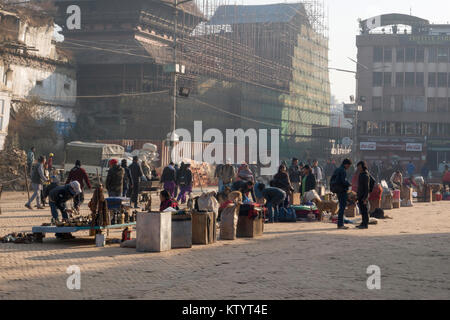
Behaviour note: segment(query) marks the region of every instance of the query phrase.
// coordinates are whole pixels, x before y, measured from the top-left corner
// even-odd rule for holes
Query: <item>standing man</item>
[[[49,156],[47,163],[47,168],[49,172],[50,175],[52,175],[53,171],[53,166],[54,154],[52,153],[50,153]]]
[[[186,194],[191,194],[192,192],[192,187],[193,183],[192,172],[190,168],[190,163],[184,164],[182,162],[180,169],[180,170],[177,176],[177,183],[180,188],[180,191],[177,200],[179,203],[181,200],[181,204],[187,203],[186,202]]]
[[[138,208],[138,202],[140,183],[141,180],[146,181],[146,179],[144,175],[141,167],[139,163],[139,159],[137,155],[133,157],[133,162],[129,167],[130,172],[132,181],[131,204],[135,203],[134,204],[134,208]]]
[[[222,192],[223,188],[223,181],[221,177],[222,175],[222,170],[224,166],[224,165],[219,163],[218,165],[217,163],[215,170],[214,177],[218,179],[218,192]]]
[[[106,188],[108,192],[109,197],[121,197],[123,190],[123,183],[125,172],[123,168],[118,164],[118,160],[113,159],[109,161],[109,168],[106,181]]]
[[[294,158],[293,157],[291,166],[289,168],[289,177],[292,185],[294,189],[294,193],[299,193],[300,191],[301,171],[300,173],[298,162],[300,161],[296,158]]]
[[[368,229],[369,220],[368,207],[368,203],[370,178],[366,162],[362,161],[358,163],[357,168],[359,172],[358,187],[357,198],[361,216],[362,216],[362,223],[356,228],[361,229]]]
[[[318,160],[314,160],[313,163],[312,169],[312,173],[314,174],[316,180],[316,184],[317,186],[321,186],[321,183],[323,178],[323,174],[322,169],[319,165]]]
[[[411,162],[413,161],[409,161],[408,166],[407,164],[406,170],[408,174],[409,177],[413,177],[414,174],[416,169],[415,165]],[[424,178],[426,178],[425,176]]]
[[[84,201],[84,192],[83,194],[85,184],[90,190],[91,188],[91,184],[89,180],[88,176],[84,168],[81,167],[81,161],[76,159],[75,166],[69,173],[68,177],[66,181],[66,185],[74,181],[78,182],[80,186],[81,192],[74,196],[74,206],[76,210],[79,210],[81,205]]]
[[[306,194],[308,192],[316,189],[316,179],[309,165],[305,165],[302,170],[303,172],[301,188],[301,194],[303,198]]]
[[[30,175],[31,174],[32,166],[35,160],[35,147],[33,146],[27,154],[27,171]]]
[[[173,162],[169,162],[171,163],[166,167],[165,167],[161,176],[161,180],[159,181],[164,184],[163,188],[168,191],[172,199],[175,195],[176,181],[176,170]]]
[[[122,197],[129,197],[130,194],[132,189],[132,180],[130,170],[127,165],[127,160],[125,159],[124,158],[121,162],[121,166],[124,170],[123,188]]]
[[[220,192],[224,191],[225,187],[227,187],[231,188],[234,179],[236,174],[235,169],[231,163],[231,159],[227,159],[226,163],[222,168],[219,173],[219,178],[222,182],[222,187],[220,191]]]
[[[345,159],[340,167],[336,169],[331,179],[330,183],[330,187],[331,191],[337,194],[339,202],[338,226],[338,230],[339,229],[345,230],[350,228],[344,226],[344,215],[347,204],[348,196],[347,192],[351,185],[347,179],[347,175],[346,171],[349,169],[352,164],[351,160]]]
[[[31,204],[36,198],[37,209],[45,209],[41,204],[41,193],[43,189],[43,184],[48,181],[44,173],[44,164],[46,160],[44,156],[39,156],[38,163],[34,164],[31,170],[31,182],[32,188],[34,192],[32,196],[29,200],[25,205],[28,209],[32,210]]]

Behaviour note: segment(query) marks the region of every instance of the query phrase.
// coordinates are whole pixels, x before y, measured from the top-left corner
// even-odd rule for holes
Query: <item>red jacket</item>
[[[70,172],[68,177],[66,181],[66,185],[73,181],[78,181],[80,184],[82,191],[84,188],[84,184],[85,182],[89,189],[91,189],[91,185],[88,176],[86,172],[83,168],[78,167],[74,167]]]

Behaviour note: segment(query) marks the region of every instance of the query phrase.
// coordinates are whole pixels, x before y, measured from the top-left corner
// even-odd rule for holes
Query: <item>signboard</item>
[[[422,144],[414,143],[407,143],[406,146],[406,151],[409,152],[422,152],[423,150],[423,146]]]
[[[360,150],[365,151],[376,151],[377,149],[377,143],[375,142],[360,142]]]
[[[428,45],[445,45],[450,44],[450,35],[409,35],[401,38],[400,39],[400,43],[403,44],[407,44]]]

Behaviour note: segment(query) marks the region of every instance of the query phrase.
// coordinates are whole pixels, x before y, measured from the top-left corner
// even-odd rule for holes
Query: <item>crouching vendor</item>
[[[279,208],[282,207],[287,195],[285,191],[275,187],[267,187],[262,183],[257,183],[255,187],[255,192],[258,199],[264,198],[267,201],[266,206],[268,210],[268,217],[269,223],[273,223],[278,221],[279,213]]]
[[[164,190],[160,192],[160,202],[161,200],[160,207],[160,212],[164,212],[166,209],[171,208],[176,209],[174,210],[179,210],[179,208],[178,204],[175,199],[173,199],[167,190]]]
[[[61,213],[63,220],[68,220],[68,213],[72,212],[66,208],[66,202],[71,199],[78,195],[82,192],[81,187],[78,181],[72,181],[71,183],[66,185],[57,187],[52,190],[49,195],[49,203],[51,210],[52,216],[54,221],[58,221],[58,209]],[[57,232],[56,237],[61,238],[72,238],[71,234],[58,234]]]

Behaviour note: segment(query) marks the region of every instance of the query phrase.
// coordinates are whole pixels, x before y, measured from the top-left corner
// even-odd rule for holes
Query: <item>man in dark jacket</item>
[[[268,210],[268,217],[269,223],[277,222],[279,215],[279,209],[283,204],[287,195],[285,191],[281,190],[280,188],[272,187],[267,187],[261,183],[257,183],[255,187],[255,192],[258,199],[262,198],[266,199],[266,206]]]
[[[89,180],[88,176],[84,168],[81,167],[81,161],[76,159],[75,166],[69,173],[68,177],[66,181],[66,185],[73,181],[75,181],[79,182],[82,192],[76,196],[74,198],[74,206],[78,211],[81,205],[84,201],[84,188],[85,184],[90,190],[91,188],[91,184]]]
[[[32,210],[31,203],[36,199],[38,209],[44,209],[40,202],[41,198],[41,192],[43,189],[43,185],[47,180],[44,174],[44,164],[46,160],[44,156],[41,156],[38,160],[38,162],[33,165],[31,171],[31,185],[34,192],[32,196],[29,200],[25,205],[28,209]]]
[[[358,206],[360,210],[360,213],[362,217],[362,221],[361,225],[356,228],[361,229],[368,229],[369,220],[368,207],[368,203],[370,178],[366,162],[362,161],[358,163],[357,168],[359,171],[358,190],[357,194]]]
[[[141,179],[145,181],[147,180],[144,176],[143,171],[139,163],[139,158],[136,156],[133,157],[133,162],[129,167],[130,172],[132,181],[131,204],[134,204],[134,208],[138,208],[138,202],[140,183]]]
[[[58,220],[58,210],[61,211],[62,217],[63,219],[67,220],[69,211],[66,206],[66,202],[71,199],[75,196],[81,193],[81,189],[80,184],[76,181],[72,181],[71,183],[63,186],[59,186],[53,189],[49,194],[49,202],[53,219]]]
[[[124,171],[123,188],[122,197],[129,197],[131,193],[132,187],[132,179],[130,170],[127,165],[127,160],[125,159],[123,159],[121,163],[121,167],[125,170]]]
[[[344,226],[344,215],[347,204],[348,198],[348,193],[347,195],[348,190],[351,185],[347,179],[347,175],[346,170],[348,170],[352,164],[351,160],[345,159],[340,167],[336,169],[330,181],[330,188],[332,192],[336,193],[339,201],[338,227],[338,229],[346,230],[349,227]]]
[[[123,187],[123,183],[125,172],[123,168],[119,165],[117,160],[116,159],[112,159],[109,163],[109,168],[107,177],[106,182],[106,188],[108,192],[109,197],[121,197],[122,195]]]

